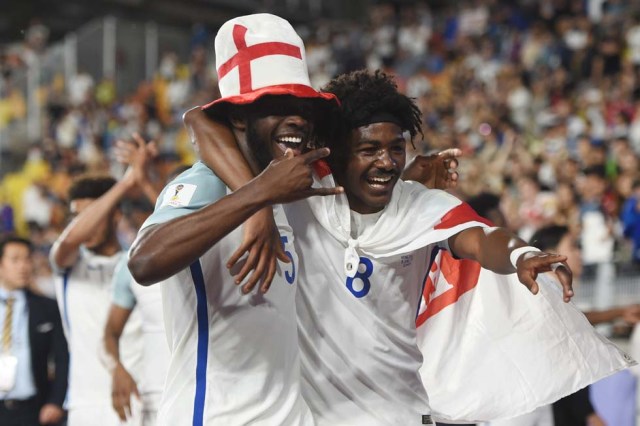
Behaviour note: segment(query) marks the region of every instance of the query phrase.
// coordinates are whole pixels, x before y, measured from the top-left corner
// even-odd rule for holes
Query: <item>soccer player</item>
[[[119,201],[135,184],[132,173],[128,173],[118,182],[108,176],[84,176],[75,180],[69,191],[69,203],[71,212],[74,217],[53,245],[49,258],[56,272],[56,295],[69,347],[70,358],[69,387],[67,403],[69,412],[68,426],[101,425],[119,425],[120,421],[111,404],[111,376],[101,360],[102,337],[110,304],[114,269],[124,254],[117,238],[116,226],[121,216],[118,206]],[[121,356],[126,367],[135,374],[139,370],[142,350],[140,343],[140,322],[131,320],[123,333]]]
[[[171,355],[170,365],[158,418],[160,425],[195,424],[313,425],[311,414],[301,395],[295,304],[297,281],[298,255],[293,246],[294,238],[281,206],[275,205],[272,210],[289,264],[268,266],[276,274],[267,294],[244,295],[227,269],[226,260],[242,241],[241,224],[255,213],[272,205],[315,195],[339,194],[341,188],[311,189],[311,163],[329,154],[326,148],[303,153],[314,140],[320,125],[314,118],[314,110],[335,107],[335,96],[316,92],[309,84],[302,41],[287,21],[272,15],[258,14],[233,19],[222,26],[216,38],[216,57],[222,98],[209,105],[208,109],[226,118],[245,154],[257,160],[259,176],[232,194],[204,163],[197,163],[170,183],[159,196],[155,211],[144,224],[131,250],[129,266],[136,281],[148,285],[170,276],[162,285],[164,312]],[[260,66],[251,66],[252,56]]]
[[[551,270],[553,264],[566,261],[566,257],[537,251],[506,229],[489,227],[465,204],[442,191],[430,191],[418,184],[399,180],[405,164],[407,132],[413,137],[420,131],[420,113],[410,99],[399,93],[393,81],[383,73],[370,73],[362,71],[336,78],[324,89],[339,98],[346,132],[343,138],[331,141],[330,168],[317,168],[320,183],[336,182],[344,186],[345,196],[312,198],[288,205],[285,210],[296,237],[296,245],[301,257],[298,271],[300,283],[297,304],[303,378],[303,393],[319,424],[411,424],[430,413],[427,396],[418,373],[423,356],[416,344],[415,319],[421,296],[421,285],[437,250],[448,250],[458,257],[476,260],[484,267],[502,274],[517,272],[519,278],[534,294],[539,290],[535,279],[538,273]],[[249,180],[247,165],[228,163],[228,157],[219,157],[202,137],[196,137],[203,160],[213,165],[222,180],[239,173]],[[563,298],[568,301],[572,295],[570,270],[564,265],[557,273],[564,287]]]

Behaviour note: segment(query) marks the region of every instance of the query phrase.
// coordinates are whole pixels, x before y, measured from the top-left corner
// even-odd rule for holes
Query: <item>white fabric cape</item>
[[[561,288],[553,274],[541,274],[537,279],[540,289],[539,295],[532,295],[515,275],[500,275],[482,268],[475,262],[468,260],[457,261],[444,250],[436,256],[423,291],[423,301],[416,321],[418,340],[424,359],[421,375],[428,394],[433,416],[439,421],[476,422],[515,417],[557,400],[611,374],[635,364],[634,360],[595,331],[575,305],[563,302]],[[330,234],[345,245],[345,273],[349,274],[348,263],[357,260],[358,252],[374,258],[383,258],[411,252],[427,245],[442,241],[466,228],[486,225],[486,221],[458,199],[442,191],[428,189],[417,183],[399,181],[394,189],[392,198],[375,225],[356,239],[350,238],[350,209],[345,195],[317,197],[307,199],[316,218]],[[327,166],[321,163],[316,168],[314,187],[334,187],[335,183]],[[415,283],[418,289],[424,283]]]

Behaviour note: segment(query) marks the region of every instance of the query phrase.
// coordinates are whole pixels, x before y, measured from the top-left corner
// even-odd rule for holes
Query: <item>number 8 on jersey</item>
[[[373,265],[370,259],[361,256],[359,259],[358,271],[354,277],[348,277],[346,281],[346,288],[357,298],[361,298],[367,295],[370,290],[371,285],[369,279],[373,272]]]

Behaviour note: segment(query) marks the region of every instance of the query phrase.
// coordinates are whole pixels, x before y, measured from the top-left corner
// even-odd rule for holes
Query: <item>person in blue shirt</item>
[[[632,240],[632,261],[635,265],[640,266],[640,179],[633,182],[632,194],[625,202],[622,209],[621,220],[622,218],[624,236]]]

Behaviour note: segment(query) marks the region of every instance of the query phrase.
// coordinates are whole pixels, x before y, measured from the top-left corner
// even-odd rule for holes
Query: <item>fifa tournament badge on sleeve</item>
[[[14,388],[16,378],[17,364],[17,357],[7,352],[0,354],[0,392],[7,392]]]

